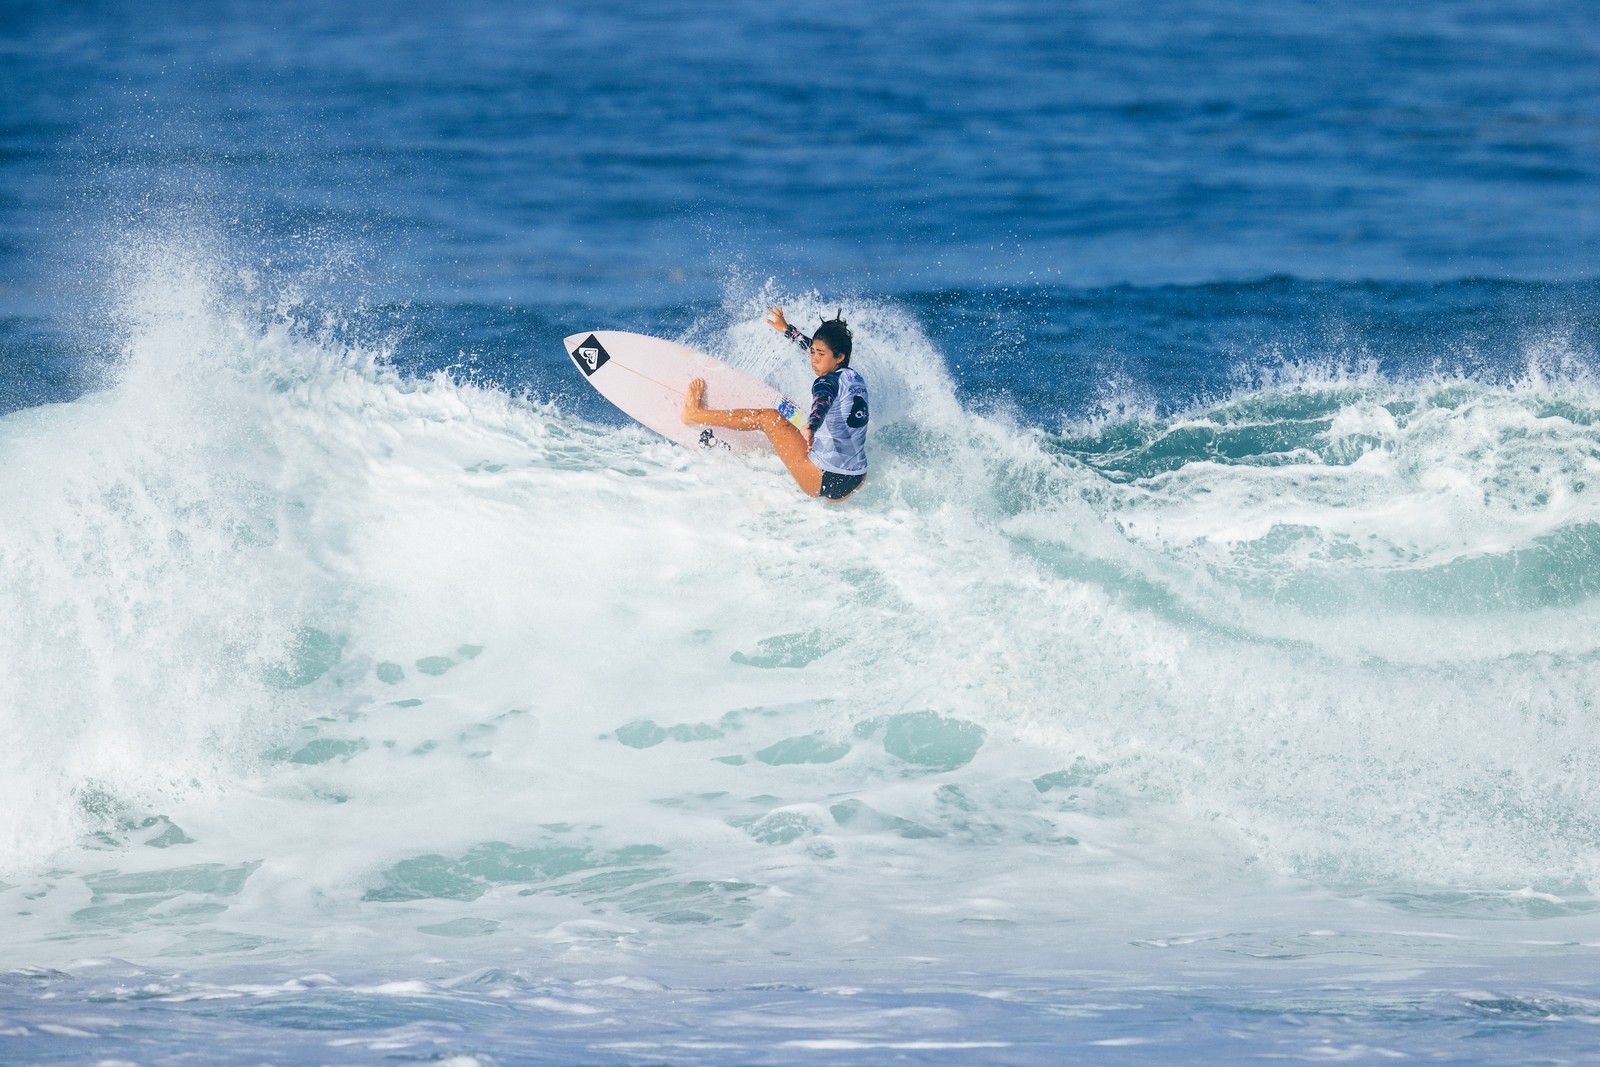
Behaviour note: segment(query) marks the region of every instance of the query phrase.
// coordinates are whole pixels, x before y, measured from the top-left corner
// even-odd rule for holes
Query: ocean
[[[1015,2],[751,4],[470,0],[454,5],[104,2],[0,9],[0,1062],[38,1064],[1146,1064],[1272,1062],[1600,1063],[1600,12],[1581,2]],[[839,507],[803,497],[774,457],[695,454],[628,422],[573,371],[560,339],[603,328],[683,340],[803,397],[806,359],[761,322],[775,304],[802,326],[843,309],[872,398],[867,485]]]

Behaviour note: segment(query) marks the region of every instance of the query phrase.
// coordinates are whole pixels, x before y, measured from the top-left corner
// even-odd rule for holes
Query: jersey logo
[[[866,396],[858,394],[852,401],[851,408],[846,420],[848,426],[853,429],[858,429],[866,425],[869,417],[868,404]]]
[[[592,334],[572,352],[572,358],[586,377],[591,375],[611,359],[595,336]]]

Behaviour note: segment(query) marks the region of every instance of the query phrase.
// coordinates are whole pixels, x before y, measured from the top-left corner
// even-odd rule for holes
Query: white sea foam
[[[1592,535],[1597,396],[1572,379],[1504,384],[1355,380],[1282,382],[1164,422],[1149,415],[1060,437],[962,410],[939,357],[908,315],[887,304],[857,312],[858,364],[875,388],[873,475],[857,502],[828,508],[798,495],[775,460],[698,456],[637,431],[592,427],[552,406],[444,378],[404,380],[373,356],[233,305],[195,258],[168,254],[139,264],[128,290],[126,354],[116,382],[81,401],[0,420],[8,508],[0,516],[0,725],[14,743],[0,750],[0,862],[20,914],[7,935],[34,955],[259,952],[545,953],[611,968],[656,945],[712,956],[746,950],[901,960],[940,950],[1017,958],[1049,950],[1067,924],[1111,922],[1169,936],[1182,902],[1341,889],[1443,914],[1556,914],[1582,907],[1599,870]],[[693,339],[781,380],[771,332],[750,325]],[[528,1001],[583,1015],[591,989]]]

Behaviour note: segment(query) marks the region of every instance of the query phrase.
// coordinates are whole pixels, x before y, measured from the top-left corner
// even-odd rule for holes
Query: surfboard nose
[[[574,352],[581,342],[585,340],[590,334],[586,332],[567,336],[564,340],[565,349],[569,355]]]

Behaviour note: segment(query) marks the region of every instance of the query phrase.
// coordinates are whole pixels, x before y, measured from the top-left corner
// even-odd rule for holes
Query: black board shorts
[[[835,501],[844,499],[858,488],[866,478],[865,472],[858,474],[840,474],[829,471],[823,471],[819,496]]]

